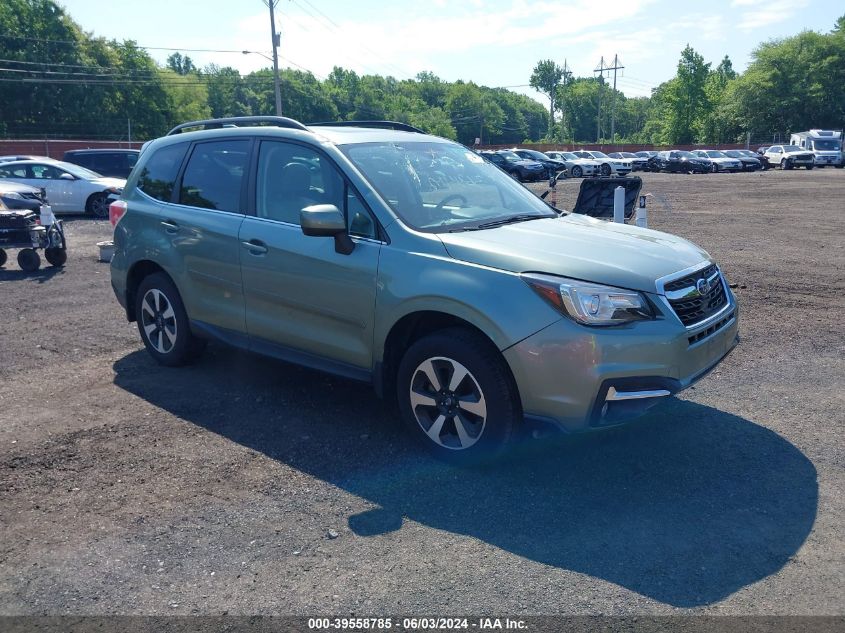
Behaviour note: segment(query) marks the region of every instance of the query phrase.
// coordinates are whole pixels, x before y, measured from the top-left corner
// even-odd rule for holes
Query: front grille
[[[715,265],[710,265],[702,270],[666,284],[664,288],[670,305],[685,326],[690,326],[700,322],[719,312],[727,305],[728,299],[723,280]],[[712,279],[715,274],[716,278],[711,284],[710,289],[703,295],[697,293],[696,286],[700,279]],[[673,291],[682,295],[678,298],[670,298]]]

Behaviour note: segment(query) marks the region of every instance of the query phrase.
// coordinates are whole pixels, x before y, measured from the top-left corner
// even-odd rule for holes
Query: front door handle
[[[254,238],[253,240],[243,241],[241,242],[244,247],[253,255],[263,255],[267,253],[268,249],[267,245],[263,242]]]
[[[178,224],[169,220],[161,220],[161,225],[165,227],[166,232],[170,234],[175,234],[179,232],[180,228]]]

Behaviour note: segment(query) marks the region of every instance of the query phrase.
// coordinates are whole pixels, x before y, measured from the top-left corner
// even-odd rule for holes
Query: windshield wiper
[[[539,219],[544,219],[551,216],[547,216],[534,214],[517,214],[477,225],[477,229],[483,229],[492,228],[509,224]]]

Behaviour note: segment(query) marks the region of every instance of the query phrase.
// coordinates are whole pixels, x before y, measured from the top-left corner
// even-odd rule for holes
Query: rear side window
[[[240,212],[241,191],[243,178],[248,168],[250,140],[232,140],[201,143],[196,145],[190,157],[183,176],[179,197],[179,203],[189,206],[234,212]]]
[[[162,148],[156,151],[147,162],[141,172],[138,180],[137,187],[146,194],[156,199],[167,202],[171,200],[179,170],[188,147],[188,143],[180,143]]]

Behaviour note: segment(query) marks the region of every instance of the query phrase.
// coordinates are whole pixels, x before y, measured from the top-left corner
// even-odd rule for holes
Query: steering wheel
[[[447,202],[454,200],[460,200],[461,203],[465,205],[469,201],[461,194],[450,194],[441,200],[435,207],[435,211],[442,211]]]

